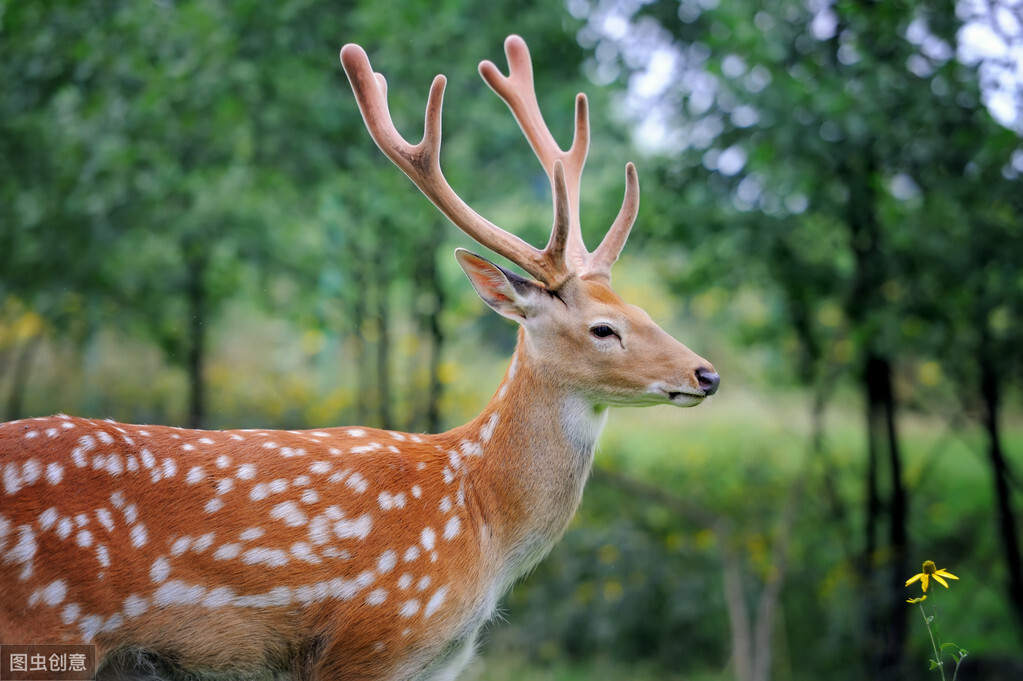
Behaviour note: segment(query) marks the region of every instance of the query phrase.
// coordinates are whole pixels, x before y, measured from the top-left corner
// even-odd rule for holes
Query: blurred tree
[[[861,388],[866,409],[867,451],[863,568],[870,596],[864,600],[870,635],[863,645],[879,678],[898,676],[907,618],[899,596],[908,567],[909,496],[903,479],[894,377],[900,361],[933,349],[920,340],[936,330],[909,312],[923,305],[936,314],[933,323],[956,326],[966,319],[976,329],[969,356],[991,366],[998,381],[971,389],[997,395],[1013,354],[984,341],[992,319],[1018,296],[1018,277],[984,255],[981,240],[1003,242],[1004,229],[986,224],[991,218],[968,219],[969,230],[987,233],[969,247],[952,215],[972,216],[970,196],[991,200],[992,178],[1011,171],[1010,156],[1019,142],[995,126],[981,102],[976,72],[952,58],[959,19],[949,3],[795,2],[595,3],[581,39],[593,47],[593,72],[606,78],[628,77],[630,104],[640,122],[641,139],[670,158],[663,175],[672,203],[654,207],[668,239],[696,245],[684,282],[685,289],[758,287],[782,306],[777,325],[757,323],[757,341],[797,347],[792,375],[825,397],[837,371],[851,370]],[[1009,224],[1019,221],[1005,198],[996,212]],[[955,295],[956,306],[945,303],[947,287],[974,280]],[[959,261],[955,277],[943,264]],[[1008,550],[1010,574],[1019,560]],[[943,276],[947,286],[923,285]],[[1018,262],[1018,239],[1009,243]],[[687,206],[683,219],[676,210],[679,202]],[[985,398],[988,413],[998,401]],[[1002,530],[1005,543],[1015,530]]]
[[[562,8],[548,3],[505,3],[484,8],[465,3],[406,3],[392,13],[369,1],[338,8],[325,2],[241,3],[195,0],[172,3],[134,3],[109,0],[87,6],[58,1],[4,7],[0,53],[7,89],[0,95],[3,211],[0,235],[0,295],[25,301],[62,335],[74,316],[88,330],[112,323],[152,338],[189,374],[188,423],[198,425],[207,418],[204,371],[208,333],[227,300],[260,299],[306,324],[324,325],[321,284],[338,291],[347,313],[332,320],[356,338],[353,364],[363,381],[357,412],[373,425],[439,427],[442,282],[433,263],[438,237],[456,232],[371,145],[337,59],[338,47],[347,40],[364,43],[391,83],[392,107],[403,131],[419,127],[429,81],[441,67],[451,75],[444,163],[453,184],[478,206],[543,205],[534,180],[540,171],[510,117],[473,72],[483,56],[501,61],[501,41],[512,23],[533,45],[543,94],[579,90],[578,54]],[[411,319],[428,350],[425,371],[416,371],[399,390],[394,389],[398,319]],[[344,208],[344,221],[318,225],[324,203],[309,198],[331,197]],[[408,310],[390,303],[396,291],[408,292],[415,281],[423,287]],[[570,103],[550,116],[554,129],[571,129],[571,96],[560,97]],[[397,393],[427,396],[426,405],[396,399]],[[518,210],[516,220],[528,219],[543,230],[543,222]],[[402,403],[408,416],[392,413]]]

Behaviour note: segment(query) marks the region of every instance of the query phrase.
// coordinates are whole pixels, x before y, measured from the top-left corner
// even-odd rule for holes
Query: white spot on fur
[[[406,498],[404,493],[400,493],[393,495],[387,492],[381,492],[377,499],[382,510],[387,511],[396,508],[403,508],[406,504]]]
[[[86,435],[81,437],[78,441],[79,446],[72,450],[72,457],[77,467],[81,468],[87,466],[87,460],[85,454],[96,447],[96,442],[92,435]]]
[[[96,548],[96,557],[102,568],[107,568],[111,565],[110,560],[109,550],[107,546],[103,544],[98,544]]]
[[[18,464],[14,463],[9,463],[4,469],[4,485],[6,494],[14,494],[20,490],[23,484],[23,480],[18,470]]]
[[[217,467],[223,469],[227,468],[231,465],[231,461],[229,457],[225,455],[222,455],[217,458],[216,463]]]
[[[100,523],[108,532],[112,532],[114,528],[113,516],[109,510],[105,508],[100,508],[95,511],[95,515]]]
[[[132,544],[137,548],[139,548],[147,543],[148,537],[146,527],[140,523],[132,527],[130,534]]]
[[[192,538],[188,536],[184,536],[175,540],[172,545],[170,552],[172,556],[177,556],[182,554],[187,551],[192,542]]]
[[[171,566],[169,560],[163,556],[159,556],[153,563],[150,570],[150,577],[153,582],[159,584],[165,582],[167,579],[171,570]]]
[[[47,531],[59,520],[59,514],[56,507],[51,507],[41,513],[38,519],[39,524],[42,530]],[[9,530],[6,521],[0,521],[0,539],[4,538]]]
[[[238,557],[241,552],[241,545],[236,543],[229,543],[219,546],[214,552],[212,557],[216,560],[230,560]]]
[[[64,472],[63,466],[56,463],[51,463],[47,465],[45,477],[49,484],[54,485],[58,484],[62,481]]]
[[[187,605],[194,605],[201,601],[205,595],[205,589],[198,585],[190,585],[179,580],[172,580],[161,585],[155,592],[153,598],[153,603],[158,606]]]
[[[399,616],[406,618],[414,616],[420,610],[420,602],[416,599],[412,599],[403,603],[399,611]]]
[[[435,531],[431,528],[427,527],[421,532],[421,542],[424,548],[428,551],[432,551],[435,545],[436,537]]]
[[[135,594],[132,594],[125,599],[122,610],[127,617],[132,618],[140,616],[148,610],[150,601]]]
[[[367,514],[365,514],[354,520],[339,520],[334,525],[334,531],[338,538],[344,539],[349,538],[355,538],[361,540],[365,539],[368,535],[372,527],[372,518]]]
[[[93,537],[91,532],[87,530],[80,530],[76,537],[76,541],[77,545],[83,548],[87,548],[92,545],[93,541]]]
[[[208,501],[205,506],[204,509],[206,513],[214,513],[220,510],[225,505],[222,499],[218,497],[215,497]]]
[[[309,537],[312,542],[319,545],[326,543],[330,537],[330,524],[325,515],[317,515],[310,520],[309,527]]]
[[[22,475],[25,481],[26,485],[34,485],[37,480],[42,476],[42,467],[38,461],[34,459],[30,459],[23,464]]]
[[[413,545],[408,548],[405,553],[403,557],[404,562],[411,562],[415,560],[419,557],[421,551],[418,545]]]
[[[201,468],[197,466],[190,469],[186,476],[186,483],[193,485],[198,483],[205,477]]]
[[[298,559],[313,564],[320,564],[322,561],[309,544],[305,542],[295,542],[290,549],[290,553]]]
[[[271,518],[282,520],[286,525],[294,527],[304,525],[308,522],[308,518],[299,508],[295,502],[290,500],[274,506],[271,510],[269,514]]]
[[[362,429],[351,428],[346,430],[347,435],[354,437],[363,437],[366,435],[366,431]]]
[[[413,581],[413,577],[407,573],[402,574],[397,583],[399,588],[403,590],[406,590],[411,587]]]
[[[241,532],[239,538],[243,541],[252,541],[265,535],[265,529],[258,527],[249,528]]]
[[[467,440],[463,440],[460,445],[463,455],[474,457],[482,456],[483,452],[482,446],[478,442]]]
[[[209,532],[197,538],[192,546],[192,551],[198,553],[202,553],[211,546],[214,540],[215,533]]]
[[[388,573],[393,570],[397,563],[397,553],[393,550],[387,550],[380,557],[377,564],[377,571],[382,574]]]
[[[387,597],[388,592],[384,589],[378,588],[369,593],[366,598],[366,604],[373,606],[379,605],[385,602]]]
[[[42,589],[41,594],[42,601],[47,605],[51,607],[55,607],[64,601],[67,593],[67,584],[62,580],[55,580]]]
[[[105,467],[108,473],[115,476],[120,475],[124,469],[123,459],[117,454],[110,454],[107,458],[106,465]]]
[[[210,591],[202,601],[204,607],[212,609],[226,606],[232,604],[235,598],[234,591],[228,587],[216,587]]]
[[[280,549],[260,547],[247,550],[242,556],[243,563],[252,564],[263,564],[272,567],[280,567],[286,565],[289,561],[286,552]]]
[[[318,493],[312,489],[304,490],[301,496],[301,500],[303,503],[312,504],[316,503],[319,499]]]
[[[328,473],[331,469],[331,465],[329,462],[317,461],[310,464],[310,471],[315,474],[324,474]]]
[[[58,520],[56,532],[59,538],[63,540],[69,536],[73,530],[73,524],[70,518],[65,517]]]
[[[256,467],[249,462],[238,467],[236,475],[240,480],[250,480],[254,478],[256,474]]]
[[[360,473],[356,472],[349,477],[345,483],[348,487],[361,494],[365,492],[368,488],[368,483],[364,477]]]
[[[487,422],[485,423],[480,432],[480,438],[483,443],[488,443],[492,437],[499,419],[499,413],[495,410],[491,415]]]
[[[424,610],[424,617],[428,618],[441,607],[446,597],[448,586],[444,586],[436,591],[429,600]]]
[[[443,536],[445,540],[450,541],[459,534],[461,522],[459,516],[452,516],[446,523]]]
[[[428,574],[420,579],[417,585],[417,589],[420,591],[424,591],[428,588],[432,581],[431,577]]]
[[[414,485],[411,490],[411,492],[414,498],[418,499],[422,497],[422,488],[418,485]]]
[[[66,625],[72,625],[79,617],[81,609],[78,604],[68,604],[63,610],[61,616],[62,622]]]

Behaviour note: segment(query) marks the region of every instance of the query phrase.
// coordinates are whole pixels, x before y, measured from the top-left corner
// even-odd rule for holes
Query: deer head
[[[459,249],[455,256],[481,298],[498,313],[519,323],[524,331],[520,346],[536,366],[575,390],[596,405],[639,405],[668,404],[691,407],[716,391],[720,380],[713,366],[667,334],[642,309],[625,303],[611,288],[611,267],[617,260],[639,211],[639,187],[635,165],[627,163],[625,194],[621,210],[598,247],[589,253],[583,241],[579,219],[580,182],[589,144],[588,105],[584,93],[576,97],[574,141],[568,150],[561,150],[545,124],[536,98],[530,55],[523,39],[513,35],[504,42],[510,72],[506,77],[491,61],[483,61],[478,69],[482,77],[509,107],[552,183],[554,222],[548,243],[541,251],[478,214],[457,195],[445,178],[440,166],[441,112],[446,78],[439,74],[433,81],[427,104],[423,140],[413,146],[395,128],[388,110],[386,79],[372,69],[363,48],[352,44],[344,46],[340,55],[367,127],[379,147],[457,227],[481,244],[520,267],[535,279],[526,279],[478,255]]]

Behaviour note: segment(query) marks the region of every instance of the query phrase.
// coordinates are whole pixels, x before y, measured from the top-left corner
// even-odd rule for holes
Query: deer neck
[[[524,335],[521,331],[516,350],[502,383],[482,413],[470,423],[451,432],[459,437],[461,451],[472,455],[464,457],[471,494],[476,499],[486,526],[480,528],[481,534],[501,557],[504,589],[537,563],[561,537],[580,503],[584,485],[591,469],[596,442],[606,421],[607,408],[591,404],[579,391],[561,383],[533,357]]]

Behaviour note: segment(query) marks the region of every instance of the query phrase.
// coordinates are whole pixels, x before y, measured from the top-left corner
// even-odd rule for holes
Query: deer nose
[[[706,367],[700,367],[695,370],[695,375],[699,386],[704,392],[707,397],[716,393],[718,389],[720,381],[720,377],[712,368]]]

